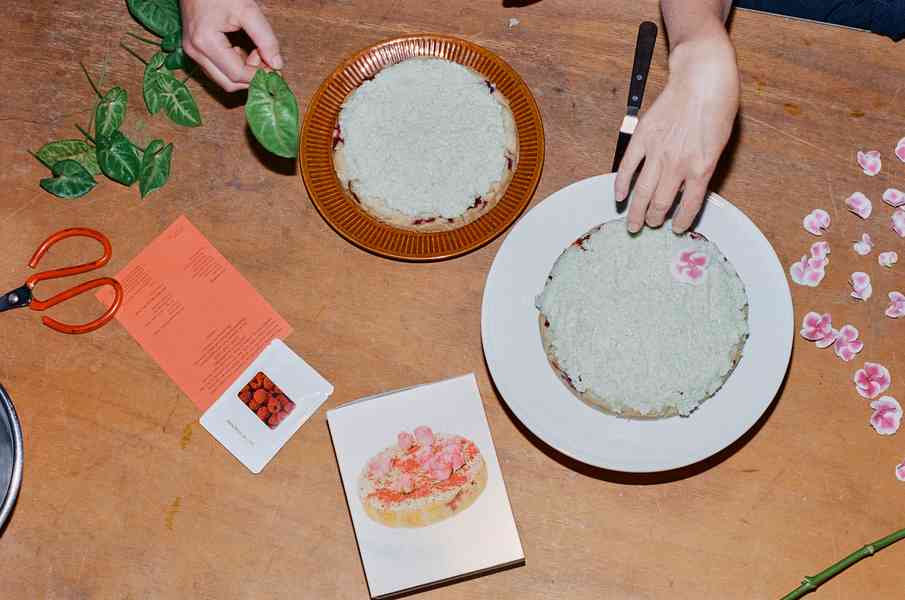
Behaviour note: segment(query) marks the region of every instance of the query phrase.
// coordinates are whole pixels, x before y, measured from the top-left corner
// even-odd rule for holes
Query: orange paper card
[[[124,300],[116,318],[200,409],[204,412],[261,352],[273,339],[281,339],[291,334],[291,327],[185,217],[181,216],[151,243],[116,276],[125,289]],[[112,293],[106,288],[96,295],[105,304],[112,302]]]

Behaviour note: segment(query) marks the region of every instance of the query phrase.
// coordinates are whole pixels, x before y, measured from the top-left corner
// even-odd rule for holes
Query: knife
[[[620,127],[613,164],[612,171],[617,172],[621,162],[638,122],[638,114],[641,107],[650,65],[658,31],[657,25],[653,22],[645,21],[639,26],[629,90],[626,114]]]

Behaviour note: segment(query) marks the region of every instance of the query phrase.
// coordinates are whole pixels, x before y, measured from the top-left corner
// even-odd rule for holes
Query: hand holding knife
[[[639,27],[637,38],[631,78],[630,82],[626,115],[623,120],[620,129],[615,152],[612,171],[617,172],[624,154],[628,146],[638,122],[638,114],[640,110],[658,31],[656,24],[645,20]]]

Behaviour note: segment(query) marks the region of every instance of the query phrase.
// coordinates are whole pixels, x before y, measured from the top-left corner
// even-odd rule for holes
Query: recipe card
[[[524,555],[474,374],[358,400],[327,412],[327,419],[371,597],[381,598],[464,577],[524,563]]]
[[[124,301],[115,317],[195,404],[203,412],[210,407],[272,340],[287,337],[293,329],[184,216],[180,217],[155,239],[116,276],[124,288]],[[113,291],[106,287],[97,293],[98,299],[109,306],[113,299]]]

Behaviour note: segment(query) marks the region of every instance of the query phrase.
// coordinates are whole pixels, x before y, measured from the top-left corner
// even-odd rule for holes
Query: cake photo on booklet
[[[650,419],[689,415],[722,387],[740,361],[748,334],[748,301],[745,288],[735,269],[718,247],[700,234],[675,235],[667,225],[657,229],[646,228],[637,234],[629,234],[622,219],[595,227],[567,247],[557,259],[536,302],[544,351],[553,369],[573,394],[589,405],[608,414],[634,419]]]

